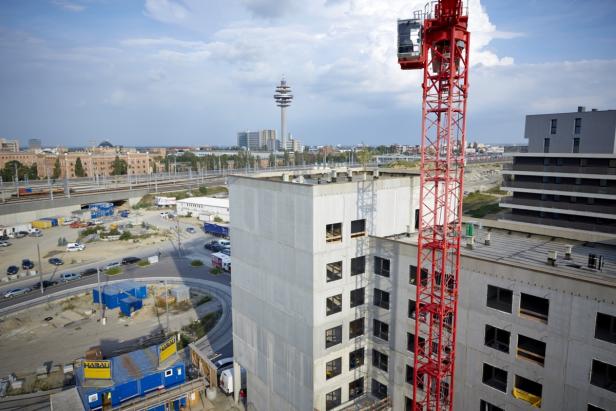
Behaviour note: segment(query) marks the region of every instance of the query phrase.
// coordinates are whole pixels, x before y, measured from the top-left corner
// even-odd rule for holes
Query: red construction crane
[[[461,226],[467,93],[468,89],[469,46],[468,18],[462,0],[440,0],[428,4],[425,10],[414,12],[414,19],[398,20],[398,61],[403,70],[423,69],[423,85],[421,177],[418,249],[416,282],[413,375],[413,411],[453,410],[454,377],[458,284],[460,265]]]

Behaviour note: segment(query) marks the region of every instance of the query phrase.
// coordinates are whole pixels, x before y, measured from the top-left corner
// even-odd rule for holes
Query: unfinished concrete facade
[[[233,246],[233,272],[232,276],[234,353],[236,361],[246,369],[249,410],[336,410],[386,397],[394,411],[410,407],[413,356],[414,306],[415,289],[413,271],[416,264],[415,211],[418,207],[418,175],[382,170],[364,178],[361,172],[349,182],[346,173],[313,172],[312,176],[282,176],[232,177],[230,183],[231,235]],[[616,249],[612,246],[600,246],[494,230],[488,235],[486,229],[478,233],[475,248],[463,251],[459,306],[455,388],[455,410],[529,410],[538,405],[547,410],[586,410],[589,404],[604,410],[616,409],[616,381],[611,379],[616,369]],[[587,254],[593,252],[604,257],[603,271],[586,267]],[[552,266],[546,262],[550,251],[559,251]],[[574,245],[566,259],[567,244]]]

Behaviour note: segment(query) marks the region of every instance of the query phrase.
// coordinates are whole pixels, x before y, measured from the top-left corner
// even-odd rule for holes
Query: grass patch
[[[114,267],[109,269],[108,269],[104,272],[108,275],[116,275],[121,273],[122,272],[122,268],[120,267]]]
[[[222,310],[217,310],[219,311],[209,313],[207,314],[199,320],[192,323],[182,328],[183,335],[186,335],[186,340],[189,343],[197,340],[205,336],[216,324],[222,315]]]
[[[492,203],[490,204],[486,204],[474,209],[467,212],[466,214],[474,218],[484,218],[486,215],[498,213],[501,209],[497,203]]]
[[[198,259],[194,259],[196,260],[192,260],[190,264],[194,267],[200,267],[204,265],[203,261]]]
[[[137,209],[144,208],[152,207],[154,204],[154,195],[150,194],[145,194],[147,195],[143,196],[139,202],[133,206],[133,209]]]
[[[420,161],[418,160],[411,161],[409,160],[399,160],[388,163],[386,167],[388,168],[399,169],[414,169],[420,166]]]
[[[485,191],[485,193],[493,194],[494,195],[498,195],[502,196],[507,194],[507,191],[503,191],[499,186],[495,186]]]
[[[136,264],[140,267],[146,267],[150,265],[150,262],[147,260],[141,260]]]
[[[218,275],[222,273],[222,270],[218,267],[214,267],[210,269],[210,273],[214,275]]]
[[[464,214],[468,215],[474,218],[482,218],[489,214],[497,213],[501,209],[498,205],[499,197],[491,194],[476,191],[476,192],[471,193],[464,198],[463,207]]]

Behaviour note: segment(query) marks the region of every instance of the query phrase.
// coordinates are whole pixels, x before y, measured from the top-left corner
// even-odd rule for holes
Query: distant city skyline
[[[44,146],[89,146],[91,141],[109,140],[127,146],[234,146],[238,130],[279,129],[280,111],[272,100],[272,91],[283,74],[293,86],[294,104],[288,115],[289,131],[306,145],[367,144],[419,144],[421,95],[419,74],[399,71],[395,53],[395,21],[423,7],[426,0],[394,0],[387,2],[368,2],[360,0],[313,1],[283,0],[147,0],[134,2],[78,0],[4,0],[0,6],[0,87],[4,91],[0,107],[0,137],[19,140],[24,148],[30,139],[41,139]],[[530,114],[574,111],[578,104],[603,110],[616,108],[616,30],[612,23],[616,15],[615,1],[593,0],[573,5],[555,0],[509,3],[496,0],[469,1],[472,36],[468,140],[489,143],[523,143],[524,116]]]

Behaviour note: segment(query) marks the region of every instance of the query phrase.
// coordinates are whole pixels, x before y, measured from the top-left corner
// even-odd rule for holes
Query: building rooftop
[[[314,167],[301,170],[264,172],[249,176],[241,175],[237,177],[251,178],[255,179],[306,185],[310,186],[315,185],[338,184],[342,183],[368,181],[376,178],[381,179],[398,178],[408,176],[419,176],[419,170],[378,168],[370,167],[365,168],[361,167]]]
[[[469,249],[466,245],[469,240],[463,238],[461,255],[497,262],[507,263],[530,269],[535,269],[559,275],[581,279],[616,282],[616,246],[607,244],[593,243],[520,232],[494,228],[489,229],[480,229],[476,231],[474,249]],[[588,267],[590,253],[603,258],[603,266],[601,270],[593,269]],[[397,236],[396,239],[413,243],[417,243],[417,232],[408,237]],[[557,251],[557,257],[555,266],[548,264],[548,256],[551,251]],[[564,259],[568,246],[572,247],[570,259]],[[485,239],[490,232],[490,245],[485,245]]]
[[[229,198],[219,198],[203,196],[204,197],[191,197],[184,199],[175,201],[177,202],[175,203],[205,205],[209,206],[229,208]]]

